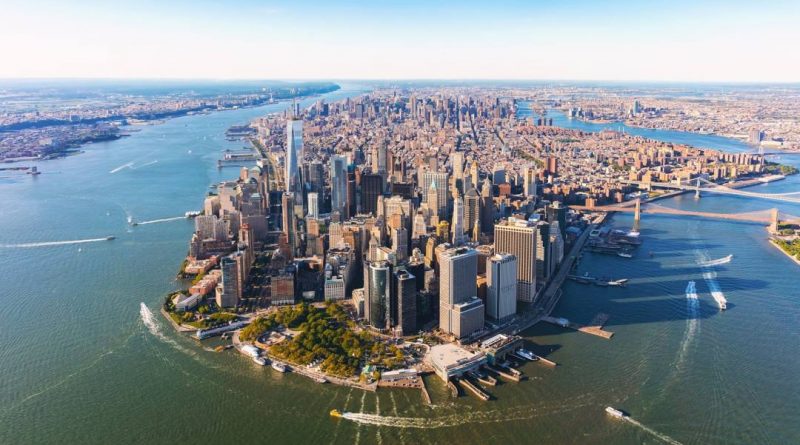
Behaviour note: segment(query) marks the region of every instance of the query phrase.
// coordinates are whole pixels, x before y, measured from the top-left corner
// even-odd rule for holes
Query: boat
[[[114,236],[107,236],[105,239],[110,241],[116,239],[116,237]]]
[[[221,352],[225,350],[226,349],[224,345],[220,345],[214,348],[215,353],[216,352]]]
[[[185,213],[185,217],[188,218],[193,218],[198,216],[201,215],[202,212],[198,211],[188,211],[186,212]]]
[[[530,361],[534,361],[538,360],[538,358],[535,354],[525,349],[521,348],[517,350],[517,354],[522,357]]]
[[[266,366],[267,365],[267,361],[265,358],[261,357],[253,357],[252,360],[257,364],[262,366]]]
[[[616,254],[620,257],[627,258],[633,258],[633,255],[629,253],[625,252],[619,252]]]
[[[612,286],[623,287],[624,287],[629,280],[630,279],[625,278],[624,279],[612,280],[608,281],[608,285]]]
[[[628,417],[625,413],[619,410],[609,406],[605,408],[606,413],[616,418],[624,418]]]
[[[342,414],[336,409],[332,409],[330,412],[330,416],[333,417],[338,417],[338,418],[342,417]]]
[[[271,367],[275,370],[279,372],[284,373],[287,371],[286,366],[280,363],[274,362],[271,365]]]
[[[316,377],[318,378],[314,378],[314,381],[321,384],[327,383],[329,381],[324,377]]]

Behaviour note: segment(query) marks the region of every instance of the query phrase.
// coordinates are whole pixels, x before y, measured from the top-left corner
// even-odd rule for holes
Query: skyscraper
[[[292,118],[287,121],[287,134],[286,157],[285,163],[286,169],[286,173],[285,177],[286,183],[286,191],[293,194],[302,193],[303,184],[300,165],[303,155],[303,121],[300,119]],[[298,199],[295,195],[295,202]]]
[[[536,177],[536,169],[531,166],[524,168],[523,175],[523,192],[525,196],[530,197],[536,197],[537,192]]]
[[[477,297],[477,256],[476,250],[464,247],[447,249],[439,255],[439,287],[440,309],[440,329],[445,332],[454,334],[458,339],[468,336],[483,328],[484,318],[484,305]]]
[[[346,207],[347,203],[347,163],[345,158],[341,156],[332,156],[330,160],[331,190],[331,211],[339,211],[344,219],[347,215]]]
[[[319,218],[319,194],[315,192],[309,192],[308,195],[308,216],[315,218]]]
[[[416,277],[404,268],[399,268],[393,273],[394,283],[393,290],[394,294],[392,299],[394,304],[396,305],[393,309],[395,318],[393,321],[393,325],[400,328],[403,335],[411,335],[417,331],[416,302],[417,288]]]
[[[478,222],[480,218],[480,197],[477,192],[473,187],[469,187],[464,197],[464,225],[465,231],[472,233],[476,222]]]
[[[390,268],[387,262],[378,261],[370,263],[367,267],[367,282],[365,286],[367,293],[365,297],[365,313],[368,322],[373,326],[379,329],[383,329],[387,327],[388,311],[390,292]]]
[[[515,256],[507,253],[498,253],[488,258],[486,267],[487,283],[486,311],[488,316],[497,320],[503,319],[516,313],[517,278],[516,277],[517,261]]]
[[[494,240],[496,252],[513,254],[517,259],[517,300],[525,302],[533,302],[536,292],[536,242],[537,232],[535,223],[511,218],[500,222],[494,226]]]
[[[462,198],[460,196],[455,199],[452,222],[452,244],[455,246],[461,246],[466,240],[464,234],[465,230],[464,219],[464,206]]]
[[[378,197],[382,195],[383,191],[383,180],[382,176],[375,174],[367,174],[361,176],[361,212],[377,215]]]

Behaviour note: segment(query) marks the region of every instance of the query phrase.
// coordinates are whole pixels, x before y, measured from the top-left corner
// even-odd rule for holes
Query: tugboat
[[[615,418],[618,418],[622,419],[623,418],[628,417],[625,413],[619,410],[609,406],[605,408],[606,413]]]

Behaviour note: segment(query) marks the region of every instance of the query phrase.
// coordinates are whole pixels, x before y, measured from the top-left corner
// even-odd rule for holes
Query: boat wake
[[[658,432],[646,426],[641,423],[630,417],[624,417],[623,419],[633,425],[648,433],[666,443],[673,445],[682,445],[682,443],[675,440],[668,436]]]
[[[702,267],[709,267],[721,265],[729,263],[732,259],[734,255],[729,255],[722,258],[706,261],[698,261],[697,264]]]
[[[158,163],[158,160],[155,160],[148,162],[135,167],[131,167],[131,169],[135,170]]]
[[[140,316],[143,323],[150,333],[160,340],[183,352],[190,353],[188,350],[180,345],[174,340],[168,337],[162,332],[160,327],[151,310],[147,307],[145,303],[141,301],[140,306]]]
[[[384,415],[353,412],[343,412],[341,418],[361,424],[366,425],[401,428],[430,429],[458,426],[467,424],[498,423],[511,421],[526,420],[549,415],[554,415],[591,405],[587,402],[568,406],[568,404],[550,407],[538,406],[534,408],[512,409],[482,412],[478,411],[467,412],[430,418],[414,417],[382,416]]]
[[[134,162],[127,162],[129,163],[124,164],[109,171],[110,174],[113,174],[118,172],[126,168],[132,168]]]
[[[100,238],[77,240],[60,241],[42,242],[29,243],[13,244],[0,244],[0,248],[31,248],[42,247],[57,246],[78,244],[91,243],[97,242],[108,241],[109,240],[108,236],[103,238]]]
[[[141,225],[152,224],[181,220],[187,218],[184,216],[179,216],[177,217],[173,217],[157,219],[147,221],[137,222],[137,225]]]
[[[675,367],[680,369],[685,361],[686,354],[689,346],[699,327],[699,303],[698,296],[696,292],[696,284],[693,280],[688,282],[686,290],[687,314],[687,324],[685,333],[681,343],[676,362]]]

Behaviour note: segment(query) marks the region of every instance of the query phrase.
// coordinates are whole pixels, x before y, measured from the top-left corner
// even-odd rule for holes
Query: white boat
[[[617,280],[612,280],[608,281],[608,286],[613,286],[622,287],[626,285],[626,283],[630,280],[626,279],[619,279]]]
[[[623,252],[619,252],[616,254],[620,257],[627,258],[633,258],[633,255],[629,253]]]
[[[261,357],[253,357],[252,360],[257,364],[262,366],[266,366],[267,365],[267,361],[265,358]]]
[[[250,345],[246,345],[241,347],[241,352],[253,358],[259,357],[260,353],[260,351],[257,347]]]
[[[534,361],[538,360],[538,357],[534,354],[526,349],[520,348],[517,352],[518,355],[530,361]]]
[[[275,370],[279,372],[284,373],[287,371],[286,366],[282,364],[277,362],[273,362],[271,365],[271,367]]]
[[[329,381],[324,377],[316,377],[318,378],[314,378],[314,381],[321,384],[327,383]]]
[[[606,413],[616,418],[624,418],[628,416],[623,412],[614,408],[609,406],[605,408]]]

